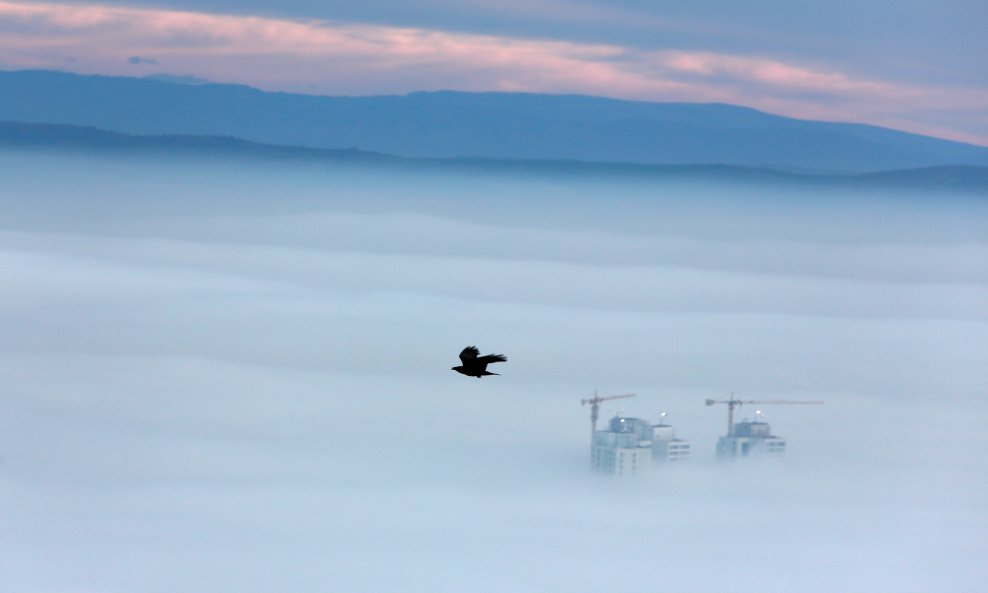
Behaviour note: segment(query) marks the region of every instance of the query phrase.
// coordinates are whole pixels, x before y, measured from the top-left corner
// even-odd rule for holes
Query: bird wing
[[[476,362],[477,358],[479,354],[479,350],[474,346],[469,346],[464,348],[459,355],[460,360],[463,365],[467,365]]]
[[[506,355],[501,354],[490,354],[492,355],[487,355],[477,358],[477,362],[481,363],[486,365],[487,364],[495,362],[503,362],[507,361]]]

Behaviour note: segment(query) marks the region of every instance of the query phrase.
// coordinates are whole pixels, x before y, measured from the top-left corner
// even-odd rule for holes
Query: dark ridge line
[[[36,150],[130,157],[154,156],[177,160],[200,156],[230,159],[251,159],[274,162],[382,166],[410,171],[512,174],[531,176],[604,177],[644,180],[684,180],[726,182],[755,182],[834,187],[887,187],[901,189],[947,188],[974,193],[988,193],[988,168],[972,165],[951,165],[857,173],[809,173],[714,163],[680,164],[625,163],[570,160],[531,159],[499,159],[479,157],[441,158],[403,157],[353,148],[333,149],[265,144],[228,136],[166,134],[160,135],[134,135],[85,126],[0,121],[0,149]]]

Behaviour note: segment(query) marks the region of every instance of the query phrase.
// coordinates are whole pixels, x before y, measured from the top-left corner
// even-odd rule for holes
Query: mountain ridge
[[[655,103],[576,95],[423,91],[408,94],[345,97],[269,92],[242,85],[214,84],[180,84],[160,79],[90,76],[38,70],[0,72],[0,120],[87,126],[136,135],[171,134],[205,136],[229,136],[260,143],[328,149],[351,148],[415,158],[466,158],[583,161],[654,164],[711,163],[798,171],[865,172],[942,165],[988,165],[988,148],[865,125],[798,120],[729,104]]]
[[[968,166],[945,166],[855,174],[808,174],[762,168],[717,164],[662,165],[633,163],[608,163],[554,160],[519,160],[468,158],[452,159],[410,158],[352,149],[322,149],[262,144],[231,137],[182,135],[139,136],[94,128],[57,124],[30,124],[0,121],[0,150],[62,152],[76,155],[167,158],[221,158],[245,160],[386,167],[414,172],[473,173],[599,177],[618,176],[626,179],[742,182],[855,188],[892,188],[919,191],[950,189],[988,196],[988,167]]]

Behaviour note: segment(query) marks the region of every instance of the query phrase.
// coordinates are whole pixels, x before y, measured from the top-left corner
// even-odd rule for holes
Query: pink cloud
[[[885,94],[898,93],[908,90],[904,87],[880,82],[861,80],[855,80],[839,72],[819,72],[770,59],[745,57],[699,52],[672,52],[659,52],[656,57],[662,65],[673,71],[740,81],[756,82],[781,88],[800,89],[831,93],[852,91]]]
[[[741,104],[796,117],[867,122],[988,144],[988,138],[972,137],[968,131],[923,122],[924,114],[934,109],[979,112],[988,104],[988,92],[982,90],[930,89],[855,78],[839,71],[817,69],[775,59],[692,51],[648,51],[614,45],[517,38],[374,25],[211,14],[183,11],[89,5],[0,1],[0,25],[6,33],[0,39],[0,64],[7,68],[34,67],[64,68],[70,58],[77,72],[130,75],[142,68],[257,86],[264,89],[337,94],[398,93],[429,89],[497,90],[580,93],[646,100],[713,101]],[[128,56],[151,56],[156,63],[127,64]]]

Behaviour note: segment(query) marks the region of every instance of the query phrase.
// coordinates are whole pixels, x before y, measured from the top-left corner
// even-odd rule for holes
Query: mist
[[[982,557],[988,535],[988,443],[983,426],[988,417],[988,204],[981,197],[592,178],[272,163],[103,158],[0,152],[0,378],[0,571],[6,592],[595,591],[631,587],[682,591],[975,591],[988,577]],[[602,407],[604,420],[618,412],[655,420],[662,411],[693,448],[692,460],[625,481],[594,474],[589,469],[589,410],[579,403],[595,391],[638,394]],[[789,445],[785,460],[715,463],[714,446],[726,423],[726,409],[702,403],[734,393],[754,399],[820,399],[824,406],[769,406],[761,411]],[[478,380],[450,372],[461,347],[508,355],[497,376]]]

